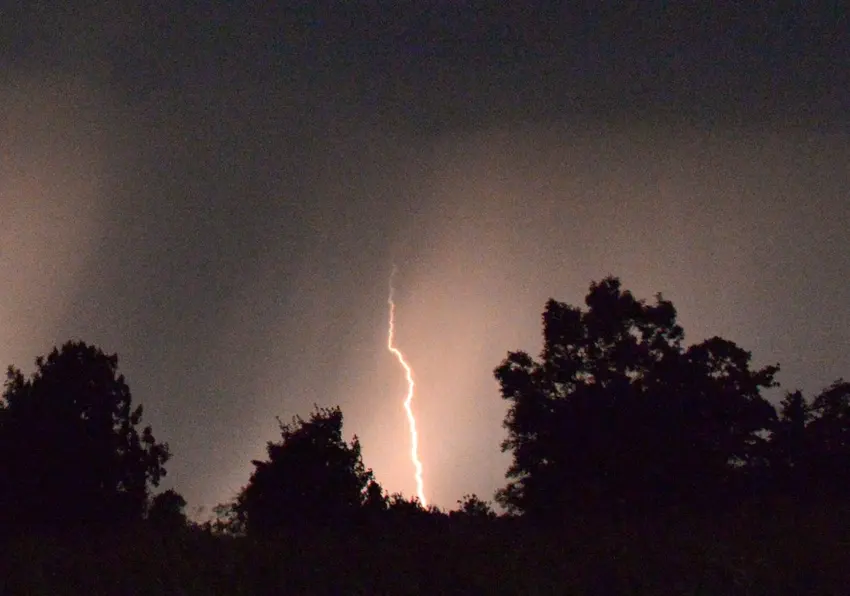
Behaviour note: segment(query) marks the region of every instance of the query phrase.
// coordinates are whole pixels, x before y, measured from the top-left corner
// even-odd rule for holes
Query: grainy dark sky
[[[387,276],[397,263],[397,342],[413,366],[419,388],[415,399],[428,499],[447,508],[469,491],[488,496],[500,485],[509,459],[499,452],[505,408],[491,373],[510,349],[540,350],[540,313],[548,296],[579,304],[591,281],[614,273],[641,298],[661,292],[677,305],[689,342],[720,334],[752,351],[757,364],[781,363],[783,388],[813,391],[850,372],[850,165],[848,15],[841,3],[800,3],[791,11],[758,7],[722,11],[668,3],[623,3],[609,10],[538,10],[523,2],[495,10],[486,3],[456,2],[297,4],[275,10],[232,3],[18,3],[26,8],[0,7],[0,275],[0,361],[31,370],[34,357],[70,338],[84,339],[120,356],[121,368],[157,435],[174,450],[166,484],[183,492],[192,507],[213,505],[234,495],[277,430],[275,418],[309,413],[313,404],[343,406],[346,434],[360,435],[366,462],[388,490],[414,494],[400,370],[386,350]]]

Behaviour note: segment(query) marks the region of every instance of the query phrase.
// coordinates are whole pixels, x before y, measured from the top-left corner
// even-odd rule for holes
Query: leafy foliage
[[[544,345],[539,361],[524,352],[512,352],[495,371],[503,398],[512,403],[504,423],[509,433],[502,447],[514,453],[507,486],[496,498],[510,510],[536,514],[563,512],[566,505],[585,508],[621,506],[642,507],[667,503],[715,501],[733,489],[738,475],[734,467],[754,462],[764,441],[759,432],[768,430],[776,412],[760,394],[761,389],[773,386],[777,365],[751,371],[750,354],[729,341],[715,337],[686,349],[681,345],[685,334],[676,321],[676,309],[659,295],[653,305],[634,298],[630,292],[622,290],[618,278],[609,277],[591,285],[585,301],[588,310],[549,300],[543,314]]]
[[[509,514],[497,515],[488,501],[467,493],[450,514],[399,493],[387,494],[363,463],[358,439],[343,440],[340,408],[316,408],[309,418],[280,424],[281,441],[267,443],[267,461],[257,461],[249,482],[232,502],[214,508],[215,519],[202,524],[188,522],[183,496],[171,489],[148,498],[164,473],[169,447],[154,440],[150,426],[140,430],[142,406],[132,407],[129,389],[117,370],[117,357],[73,341],[36,360],[37,370],[30,378],[10,367],[0,408],[0,523],[28,530],[4,537],[10,556],[0,559],[0,593],[64,592],[69,576],[84,594],[148,590],[181,593],[442,593],[462,587],[464,592],[521,593],[548,588],[579,593],[839,593],[845,582],[846,554],[843,550],[850,493],[850,385],[841,378],[809,400],[799,391],[786,394],[777,411],[761,395],[773,385],[778,366],[752,369],[750,353],[718,336],[687,347],[672,304],[658,295],[652,304],[636,299],[612,276],[590,286],[584,309],[549,300],[543,314],[543,349],[538,359],[512,351],[494,372],[509,405],[503,449],[513,453],[508,485],[496,495]],[[117,533],[111,522],[142,520],[147,511],[147,524],[124,524]],[[94,560],[104,573],[89,573]],[[736,507],[707,507],[732,502]]]
[[[343,415],[339,408],[316,408],[307,421],[296,415],[291,424],[280,423],[281,441],[267,445],[268,461],[252,461],[256,469],[237,501],[236,510],[244,518],[248,534],[260,534],[306,524],[317,525],[339,524],[351,519],[366,505],[379,508],[381,490],[376,485],[372,472],[363,465],[360,445],[356,435],[349,445],[342,438]]]
[[[68,342],[45,357],[36,358],[36,371],[27,379],[19,369],[9,367],[0,409],[0,515],[5,516],[7,525],[30,526],[34,524],[59,525],[81,522],[111,522],[141,519],[146,508],[149,489],[157,484],[165,473],[164,465],[170,456],[168,446],[155,440],[150,425],[138,430],[142,417],[142,406],[133,408],[131,394],[123,376],[117,373],[118,359],[82,342]]]
[[[245,536],[246,532],[245,523],[245,516],[241,511],[240,500],[237,496],[233,501],[216,505],[213,509],[213,518],[197,524],[197,528],[206,533],[211,535],[232,537]]]
[[[787,395],[781,402],[778,417],[773,429],[770,441],[770,463],[775,490],[790,494],[796,498],[802,497],[811,488],[806,486],[811,481],[810,474],[812,462],[812,453],[807,427],[812,418],[810,405],[799,390]]]
[[[814,398],[808,410],[811,417],[805,429],[806,460],[811,487],[831,496],[847,498],[850,494],[850,382],[838,379]]]
[[[451,512],[453,517],[459,517],[476,520],[490,520],[496,518],[496,514],[490,502],[480,499],[475,493],[463,495],[462,499],[457,501],[458,506],[458,510]]]
[[[432,504],[426,506],[415,496],[409,498],[400,493],[392,493],[387,500],[387,511],[390,518],[414,520],[443,516],[444,512],[438,507]]]
[[[152,500],[148,513],[148,520],[155,526],[163,530],[172,531],[188,526],[188,519],[185,510],[187,503],[183,497],[172,488],[156,495]]]

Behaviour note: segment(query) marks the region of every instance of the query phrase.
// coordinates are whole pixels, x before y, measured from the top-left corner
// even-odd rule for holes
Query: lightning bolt
[[[412,369],[405,359],[401,351],[394,346],[395,322],[395,311],[393,279],[397,270],[394,264],[389,281],[389,294],[388,298],[389,312],[389,322],[387,348],[394,355],[405,372],[408,388],[404,404],[407,417],[411,440],[410,457],[415,469],[415,476],[418,499],[423,506],[427,506],[422,475],[423,467],[418,455],[418,434],[416,428],[416,422],[412,407],[415,386]]]

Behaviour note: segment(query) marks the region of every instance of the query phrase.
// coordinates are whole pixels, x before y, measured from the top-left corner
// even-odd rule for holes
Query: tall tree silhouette
[[[118,358],[83,342],[68,342],[45,357],[36,358],[36,371],[27,379],[18,368],[9,367],[0,409],[0,514],[7,524],[42,524],[53,525],[80,522],[111,522],[142,518],[151,486],[156,486],[165,472],[164,465],[169,457],[168,445],[155,441],[150,425],[141,429],[142,407],[133,408],[131,394],[123,376],[117,373]]]
[[[835,497],[850,497],[850,382],[838,379],[814,398],[810,406],[811,420],[806,428],[807,444],[810,450],[809,468],[815,488],[820,492]]]
[[[372,472],[364,467],[359,441],[356,436],[349,445],[342,437],[343,416],[339,407],[331,408],[317,408],[307,421],[296,416],[290,424],[280,423],[281,442],[267,444],[268,461],[253,461],[255,468],[248,484],[237,498],[236,509],[243,518],[248,533],[254,535],[274,532],[302,525],[330,525],[343,523],[351,519],[366,505],[374,505],[373,499],[383,500],[382,491],[374,480]]]
[[[750,370],[750,354],[729,341],[716,337],[684,350],[682,328],[677,324],[675,307],[659,295],[651,305],[622,290],[618,278],[610,277],[591,285],[585,300],[586,310],[549,299],[543,314],[544,346],[538,361],[524,352],[511,352],[495,371],[503,398],[511,403],[504,425],[509,433],[501,448],[514,454],[508,473],[509,484],[497,494],[497,500],[510,510],[543,515],[561,512],[567,507],[649,506],[665,503],[692,502],[730,491],[740,468],[752,463],[764,445],[758,431],[767,429],[776,413],[771,405],[760,396],[760,389],[771,386],[778,367]]]
[[[812,447],[808,431],[808,425],[812,418],[811,406],[799,390],[787,394],[780,403],[779,414],[770,439],[770,463],[775,493],[793,495],[796,499],[811,493]]]

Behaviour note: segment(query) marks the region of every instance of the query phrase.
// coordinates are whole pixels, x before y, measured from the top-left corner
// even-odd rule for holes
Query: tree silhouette
[[[229,502],[218,504],[213,507],[213,515],[211,519],[201,523],[198,527],[211,534],[222,536],[243,536],[246,534],[245,523],[245,515],[241,504],[244,499],[244,491],[236,498]]]
[[[188,519],[185,512],[185,508],[187,504],[186,500],[172,488],[154,496],[151,502],[147,517],[152,524],[159,529],[172,531],[178,529],[183,528],[188,526]]]
[[[811,492],[811,447],[807,430],[808,425],[812,418],[811,408],[800,390],[787,394],[780,404],[779,414],[770,439],[770,463],[774,486],[774,491],[778,494],[790,494],[797,499]]]
[[[142,406],[132,407],[132,397],[123,376],[117,374],[118,358],[82,342],[68,342],[47,356],[36,358],[36,371],[28,379],[16,368],[9,366],[3,398],[0,402],[0,513],[8,525],[59,525],[78,522],[108,522],[141,519],[145,510],[150,487],[157,485],[165,473],[164,464],[169,458],[168,445],[156,442],[149,425],[137,431],[142,419]]]
[[[489,520],[497,517],[495,512],[492,507],[490,502],[481,499],[475,493],[464,495],[458,502],[458,510],[450,512],[450,517],[477,520]]]
[[[255,467],[249,482],[237,499],[236,510],[244,519],[247,532],[253,536],[305,525],[334,525],[343,524],[352,519],[368,504],[372,507],[380,507],[377,496],[382,493],[371,472],[363,465],[359,441],[355,435],[350,445],[342,439],[343,416],[339,407],[331,408],[316,408],[307,421],[296,416],[290,424],[280,423],[281,442],[267,444],[268,461],[252,461]]]
[[[495,371],[503,398],[511,403],[504,425],[509,433],[501,448],[514,454],[508,473],[509,483],[496,498],[510,511],[542,516],[562,512],[568,507],[653,506],[666,503],[694,503],[699,500],[714,500],[738,487],[741,470],[753,465],[764,452],[764,441],[759,432],[768,429],[776,413],[771,405],[759,395],[762,388],[773,386],[776,366],[754,371],[750,369],[750,354],[729,341],[715,337],[684,350],[682,328],[677,324],[675,306],[658,295],[653,305],[634,298],[630,292],[622,290],[618,278],[610,277],[591,285],[585,300],[586,310],[549,299],[543,314],[544,345],[539,361],[524,352],[511,352]]]
[[[429,516],[442,515],[443,513],[441,509],[433,504],[426,506],[415,496],[410,497],[406,497],[401,493],[393,493],[388,497],[387,504],[387,510],[394,518],[409,519],[424,518]]]
[[[814,486],[818,491],[833,497],[850,497],[850,382],[838,379],[814,398],[810,407],[811,419],[806,428],[807,445],[810,450],[809,468]]]

